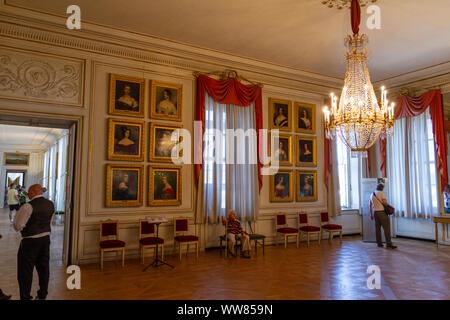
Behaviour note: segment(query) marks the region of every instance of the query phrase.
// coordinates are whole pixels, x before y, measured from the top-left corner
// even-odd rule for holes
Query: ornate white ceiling
[[[82,20],[121,29],[164,38],[230,53],[307,71],[343,78],[345,70],[344,49],[343,38],[350,32],[349,9],[338,10],[324,6],[320,0],[117,0],[79,0],[75,2],[81,7]],[[450,9],[450,0],[380,0],[376,2],[381,8],[381,30],[368,30],[366,26],[367,15],[363,7],[361,31],[369,35],[369,66],[373,81],[382,80],[420,69],[450,61],[450,20],[448,16]],[[7,5],[20,6],[65,17],[67,6],[73,4],[74,0],[4,0]]]

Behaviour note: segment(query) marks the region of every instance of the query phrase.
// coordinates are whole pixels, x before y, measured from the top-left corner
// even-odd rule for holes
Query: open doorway
[[[69,259],[70,253],[73,161],[74,157],[74,140],[75,124],[66,121],[46,123],[40,123],[38,119],[16,119],[16,121],[4,121],[0,120],[0,180],[4,186],[0,190],[0,216],[0,232],[6,241],[0,241],[0,250],[5,258],[2,264],[12,267],[16,265],[17,250],[20,244],[21,238],[20,234],[15,231],[9,218],[11,212],[13,221],[16,210],[10,210],[8,192],[12,187],[16,188],[20,199],[19,206],[24,201],[29,201],[25,193],[32,184],[41,184],[45,191],[43,196],[54,202],[55,212],[52,221],[50,265],[66,265],[70,263]],[[18,163],[8,159],[15,159],[13,155],[20,155],[24,163]]]

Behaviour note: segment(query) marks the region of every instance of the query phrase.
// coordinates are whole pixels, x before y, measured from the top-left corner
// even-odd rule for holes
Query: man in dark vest
[[[23,205],[17,213],[14,220],[14,229],[21,232],[22,240],[18,252],[18,258],[17,262],[18,272],[18,278],[21,300],[28,300],[32,299],[30,294],[32,283],[34,267],[36,267],[39,279],[38,299],[46,299],[48,292],[49,270],[51,219],[54,213],[54,205],[52,201],[46,199],[42,196],[43,192],[41,184],[31,185],[28,191],[29,202]]]

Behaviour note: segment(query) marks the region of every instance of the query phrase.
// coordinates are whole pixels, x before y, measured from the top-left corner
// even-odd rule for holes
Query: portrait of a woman
[[[312,129],[312,123],[310,118],[306,109],[302,108],[300,112],[299,123],[299,128],[304,129]]]
[[[306,175],[302,177],[303,179],[303,185],[301,189],[300,195],[304,197],[314,196],[313,195],[313,186],[311,183],[311,177],[307,175]]]
[[[289,125],[288,117],[284,114],[284,110],[283,107],[279,106],[277,109],[277,113],[274,118],[274,125],[277,127],[288,127]]]
[[[313,155],[311,149],[312,142],[300,140],[300,149],[301,147],[300,160],[302,162],[312,162],[313,160]]]
[[[161,199],[174,199],[176,198],[176,194],[173,188],[169,182],[168,183],[168,179],[166,175],[163,175],[161,178],[162,187],[161,194]]]
[[[278,182],[276,185],[274,191],[275,193],[275,197],[280,198],[282,198],[286,196],[285,193],[285,184],[283,175],[278,178]]]
[[[121,95],[116,99],[115,108],[119,110],[121,110],[132,111],[137,112],[139,108],[139,104],[138,100],[135,100],[140,98],[136,97],[136,98],[132,96],[132,88],[130,84],[121,81],[117,81],[117,86],[123,85],[121,92]],[[139,90],[138,93],[139,95]]]
[[[117,125],[115,129],[116,133],[115,135],[114,154],[125,155],[138,155],[138,147],[133,139],[136,139],[132,135],[131,129],[126,126]]]
[[[162,98],[157,105],[156,110],[157,114],[170,115],[176,115],[177,113],[177,109],[175,105],[172,101],[172,93],[170,89],[165,88],[162,93]]]

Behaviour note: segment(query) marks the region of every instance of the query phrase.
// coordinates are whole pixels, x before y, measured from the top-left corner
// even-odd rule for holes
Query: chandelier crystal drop
[[[348,51],[346,51],[346,71],[343,89],[338,104],[338,99],[332,92],[331,97],[331,108],[325,106],[323,110],[324,114],[324,124],[327,138],[333,138],[337,135],[345,145],[353,152],[365,154],[368,149],[373,146],[381,134],[385,134],[392,135],[394,122],[394,103],[390,104],[386,97],[387,92],[383,86],[381,89],[381,100],[379,105],[372,85],[368,68],[366,62],[367,56],[367,52],[364,46],[367,42],[367,35],[355,33],[353,36],[349,35],[345,40]]]
[[[340,10],[344,8],[349,8],[351,5],[352,0],[322,0],[321,3],[331,8],[335,7]],[[361,7],[363,7],[370,3],[374,3],[378,0],[359,0],[359,3]]]

